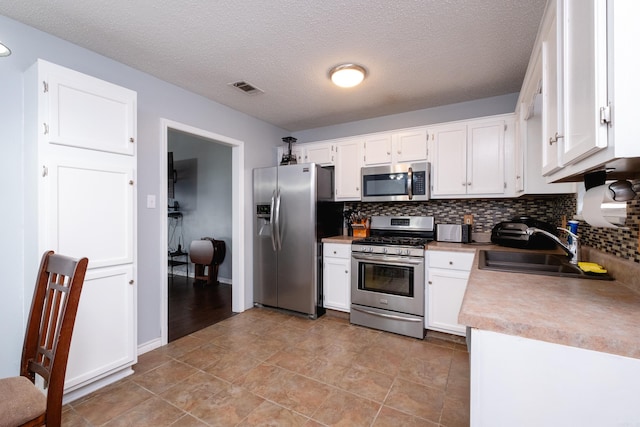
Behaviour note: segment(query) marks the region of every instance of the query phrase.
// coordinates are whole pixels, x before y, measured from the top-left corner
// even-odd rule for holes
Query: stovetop
[[[401,217],[379,216],[374,216],[371,220],[371,236],[352,241],[352,252],[358,252],[378,254],[411,255],[409,256],[423,256],[424,246],[435,238],[433,217],[413,217],[407,216]]]
[[[433,241],[433,238],[419,237],[388,236],[371,236],[362,239],[354,240],[353,243],[363,245],[388,246],[424,247],[428,242]]]

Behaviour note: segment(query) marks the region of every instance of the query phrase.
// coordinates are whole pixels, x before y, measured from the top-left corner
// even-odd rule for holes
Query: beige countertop
[[[335,236],[322,238],[321,242],[324,243],[336,243],[351,244],[354,239],[356,239],[352,236],[348,236],[340,235],[339,236]]]
[[[477,252],[459,316],[459,322],[475,328],[597,351],[610,353],[640,359],[640,295],[618,281],[589,280],[482,270],[477,268]],[[452,250],[461,250],[453,246]]]

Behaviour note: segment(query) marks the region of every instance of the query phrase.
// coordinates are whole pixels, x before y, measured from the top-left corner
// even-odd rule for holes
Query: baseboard
[[[92,382],[86,385],[65,393],[63,396],[63,405],[70,403],[106,386],[116,382],[134,373],[134,372],[130,366]]]
[[[138,356],[158,348],[162,346],[162,342],[160,337],[157,338],[142,344],[138,345],[137,352]]]

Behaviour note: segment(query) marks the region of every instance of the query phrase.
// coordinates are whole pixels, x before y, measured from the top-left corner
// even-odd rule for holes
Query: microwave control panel
[[[412,192],[416,195],[426,195],[426,172],[421,171],[419,172],[414,172],[413,175]]]

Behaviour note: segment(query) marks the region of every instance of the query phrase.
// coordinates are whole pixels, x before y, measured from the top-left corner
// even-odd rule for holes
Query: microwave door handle
[[[411,167],[408,168],[407,179],[407,189],[408,199],[411,200],[413,199],[413,192],[412,188],[413,176],[413,172]]]

